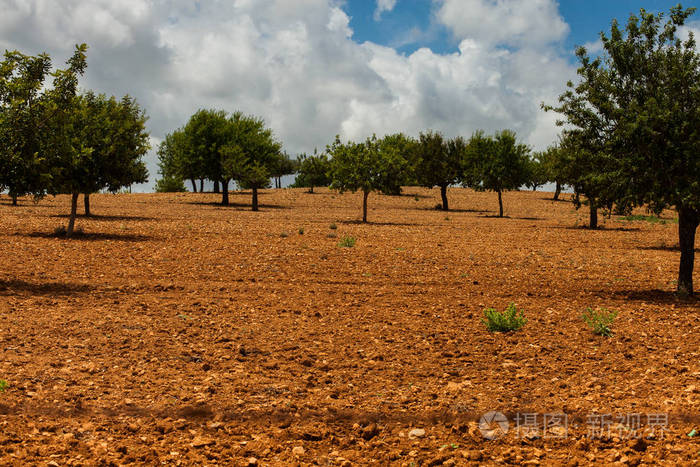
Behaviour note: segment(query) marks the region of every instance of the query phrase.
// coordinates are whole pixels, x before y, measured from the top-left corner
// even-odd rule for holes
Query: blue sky
[[[374,17],[376,2],[367,0],[347,0],[342,9],[351,17],[350,25],[354,32],[353,39],[360,43],[367,41],[396,48],[400,53],[409,54],[421,47],[427,47],[436,53],[449,53],[457,51],[459,40],[453,37],[445,26],[435,21],[433,15],[436,8],[436,2],[429,0],[397,0],[394,10],[383,12],[377,22]],[[570,32],[560,47],[573,52],[576,46],[596,41],[600,31],[608,31],[613,18],[624,24],[631,13],[637,13],[640,8],[655,12],[667,12],[673,6],[677,5],[679,0],[568,0],[559,2],[559,12],[570,28]],[[683,7],[698,7],[697,2],[684,2]],[[415,37],[417,41],[404,44],[408,37]],[[700,13],[695,14],[696,21]],[[575,60],[572,52],[571,60]]]

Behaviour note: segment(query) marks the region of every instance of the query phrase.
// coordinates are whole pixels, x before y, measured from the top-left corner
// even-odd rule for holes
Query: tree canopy
[[[631,15],[624,29],[614,20],[609,35],[601,34],[603,54],[592,58],[583,46],[576,51],[581,66],[578,70],[579,82],[568,84],[569,89],[560,97],[558,107],[544,106],[559,112],[564,117],[559,124],[566,125],[564,133],[572,135],[579,148],[587,149],[580,141],[596,143],[595,157],[606,157],[608,163],[593,171],[591,177],[604,177],[613,191],[607,195],[625,206],[646,205],[657,212],[666,207],[673,207],[679,214],[679,240],[681,251],[677,290],[684,294],[693,294],[694,243],[697,227],[700,222],[700,159],[697,155],[700,148],[700,57],[692,33],[685,41],[678,37],[678,30],[694,12],[693,8],[684,9],[679,5],[672,8],[667,18],[664,14],[653,14],[641,9],[639,16]]]
[[[331,168],[330,173],[332,181],[331,188],[336,189],[342,192],[348,191],[355,192],[360,190],[363,194],[363,222],[367,222],[367,200],[371,191],[390,192],[396,187],[397,181],[393,175],[402,172],[406,163],[405,159],[399,155],[395,145],[382,145],[380,140],[374,136],[361,143],[350,142],[342,143],[337,135],[335,140],[327,149],[327,153],[331,155]]]

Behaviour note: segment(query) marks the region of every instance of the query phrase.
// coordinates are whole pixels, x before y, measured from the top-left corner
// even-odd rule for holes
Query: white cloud
[[[388,12],[392,11],[395,7],[397,0],[377,0],[377,5],[374,14],[374,20],[379,21],[383,12]]]
[[[64,0],[0,0],[0,48],[17,48],[27,53],[49,52],[58,64],[68,57],[75,42],[88,42],[88,69],[81,85],[108,94],[135,96],[150,114],[149,127],[155,142],[183,123],[199,108],[237,110],[262,116],[291,154],[325,148],[335,134],[356,139],[398,131],[414,134],[431,127],[451,135],[469,135],[475,130],[515,129],[527,143],[542,147],[556,139],[555,116],[539,111],[540,101],[554,102],[567,80],[575,75],[573,68],[547,44],[564,33],[538,33],[541,39],[519,40],[541,27],[543,20],[535,15],[512,18],[519,10],[492,4],[503,14],[502,25],[520,25],[508,35],[501,31],[488,37],[463,32],[470,28],[452,21],[446,23],[461,39],[458,52],[442,55],[423,48],[407,56],[374,43],[354,43],[348,18],[336,0],[241,0],[192,3],[186,0],[131,0],[127,2]],[[557,19],[556,9],[549,11],[542,0],[533,0],[550,19]],[[154,152],[148,158],[152,182],[157,178]],[[453,8],[461,2],[444,0],[440,9]],[[497,44],[511,45],[506,51]]]
[[[470,38],[480,42],[492,44],[502,44],[519,47],[526,45],[541,45],[562,39],[570,30],[558,11],[558,3],[554,0],[435,0],[440,6],[436,14],[438,19],[449,28],[458,38]]]

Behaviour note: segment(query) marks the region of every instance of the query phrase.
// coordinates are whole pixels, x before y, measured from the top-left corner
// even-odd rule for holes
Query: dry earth
[[[681,301],[672,294],[679,256],[673,211],[664,214],[667,224],[606,219],[600,231],[581,229],[587,217],[569,202],[552,202],[547,193],[506,193],[506,219],[495,218],[496,195],[454,188],[449,194],[455,212],[436,212],[437,192],[409,187],[401,197],[370,196],[370,225],[359,224],[361,195],[274,189],[262,193],[262,212],[248,212],[249,194],[233,193],[233,207],[216,206],[217,194],[93,195],[94,219],[77,219],[84,234],[72,240],[51,237],[56,226],[66,223],[67,197],[47,198],[35,205],[28,198],[12,208],[4,195],[0,207],[0,349],[0,376],[9,386],[0,396],[0,463],[4,465],[111,465],[134,464],[201,465],[319,465],[608,464],[693,464],[700,459],[700,425],[700,301]],[[481,321],[484,307],[504,308],[513,301],[529,319],[521,332],[490,335]],[[619,311],[613,338],[598,337],[585,327],[580,314],[588,306]],[[479,416],[493,410],[507,415],[510,431],[496,440],[486,440],[478,427]],[[568,426],[544,425],[546,414],[566,413]],[[345,235],[357,238],[353,249],[337,246]],[[537,425],[538,430],[518,430],[514,421],[519,413],[521,425]]]

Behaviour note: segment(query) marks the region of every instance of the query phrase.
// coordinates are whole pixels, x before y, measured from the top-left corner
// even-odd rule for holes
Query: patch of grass
[[[333,238],[333,239],[337,238],[337,234],[335,233],[329,233],[328,235],[327,233],[327,238]]]
[[[331,223],[329,227],[332,230],[337,230],[337,225],[335,223]]]
[[[526,324],[527,320],[524,316],[522,310],[517,310],[517,309],[514,303],[510,303],[506,310],[502,312],[497,311],[492,308],[484,309],[484,317],[482,321],[490,332],[507,332],[516,331],[523,327]]]
[[[281,238],[286,238],[288,237],[288,233],[286,232],[282,232],[280,235]]]
[[[348,236],[344,236],[338,244],[339,247],[344,248],[351,248],[355,246],[356,242],[356,241],[355,237]]]
[[[5,392],[9,386],[9,384],[4,380],[0,380],[0,392]]]
[[[613,333],[611,327],[618,313],[617,311],[609,311],[604,308],[599,308],[595,310],[589,307],[583,313],[582,318],[588,327],[596,334],[605,337],[610,337]]]

